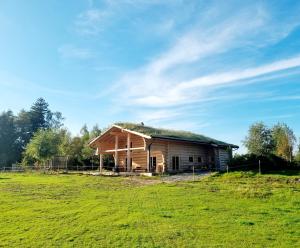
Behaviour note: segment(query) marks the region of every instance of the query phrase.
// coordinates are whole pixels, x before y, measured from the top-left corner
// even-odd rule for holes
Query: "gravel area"
[[[165,182],[172,182],[187,181],[191,181],[195,180],[196,181],[208,176],[212,174],[211,172],[204,172],[202,173],[195,173],[195,175],[194,175],[191,173],[186,173],[174,175],[163,177],[162,176],[162,181]]]

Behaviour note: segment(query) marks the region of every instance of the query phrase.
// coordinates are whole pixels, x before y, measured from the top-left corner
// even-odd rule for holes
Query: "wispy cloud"
[[[205,58],[219,55],[234,48],[250,44],[252,36],[258,37],[261,34],[256,30],[261,30],[263,36],[265,37],[264,31],[268,22],[268,15],[262,7],[255,7],[256,13],[251,9],[240,12],[237,16],[231,17],[223,22],[207,29],[199,29],[200,25],[181,36],[169,50],[155,58],[151,63],[137,70],[124,75],[118,84],[121,87],[127,89],[128,103],[133,104],[138,104],[150,106],[168,106],[188,103],[203,96],[210,88],[217,86],[257,77],[270,73],[274,73],[300,65],[300,57],[298,56],[291,58],[248,69],[240,68],[224,73],[215,73],[186,80],[190,75],[178,75],[177,70],[190,64],[205,62]],[[283,35],[279,35],[276,39],[281,39]],[[274,35],[271,41],[274,42]],[[295,26],[294,22],[291,26]]]
[[[48,93],[52,94],[56,96],[73,97],[90,99],[90,94],[81,92],[76,92],[74,91],[57,88],[46,86],[46,84],[41,82],[37,83],[31,81],[23,78],[17,75],[12,74],[4,71],[0,71],[0,86],[20,92],[35,92],[41,95]]]
[[[106,0],[101,3],[93,1],[89,1],[88,8],[77,15],[77,16],[74,22],[74,28],[76,32],[82,35],[95,36],[108,29],[118,23],[126,21],[127,26],[131,26],[132,29],[136,29],[142,31],[147,27],[147,30],[154,34],[162,35],[171,31],[174,25],[174,20],[168,15],[163,17],[157,22],[150,22],[139,17],[145,13],[147,9],[152,7],[165,6],[170,7],[174,5],[178,5],[180,2],[169,0],[162,1],[156,0],[124,0],[120,1],[110,0]]]
[[[276,59],[272,61],[258,62],[253,59],[239,57],[240,63],[233,63],[231,68],[224,62],[224,68],[214,66],[212,58],[219,58],[221,61],[223,56],[230,53],[235,54],[235,50],[252,50],[252,54],[280,41],[288,36],[300,23],[300,19],[287,17],[284,22],[278,20],[278,16],[274,15],[271,7],[260,3],[259,4],[243,5],[238,12],[233,12],[229,15],[225,15],[218,6],[213,5],[201,12],[201,16],[197,18],[193,25],[179,32],[167,50],[152,57],[149,63],[134,70],[125,73],[114,86],[112,94],[117,94],[112,103],[128,109],[128,105],[141,110],[136,112],[136,117],[154,123],[163,123],[166,119],[170,121],[189,116],[186,112],[176,111],[180,107],[197,103],[230,101],[235,99],[248,99],[250,93],[232,93],[228,91],[220,93],[218,89],[262,82],[280,77],[294,72],[285,72],[289,70],[297,70],[300,65],[300,54],[288,55],[284,58]],[[269,92],[256,92],[252,99],[265,99],[275,97]],[[172,20],[166,28],[176,29],[176,22]]]
[[[84,60],[89,59],[95,57],[90,49],[77,47],[75,45],[69,44],[65,44],[58,48],[58,52],[61,57],[65,59],[79,59]]]
[[[99,33],[102,29],[103,28],[103,24],[111,14],[110,11],[93,8],[91,8],[79,14],[75,22],[75,28],[78,33],[85,35],[95,35]]]

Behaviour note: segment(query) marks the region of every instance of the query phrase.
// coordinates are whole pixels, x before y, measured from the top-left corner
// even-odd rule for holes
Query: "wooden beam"
[[[131,149],[130,151],[131,145],[131,134],[129,133],[127,133],[127,170],[130,171],[131,171]]]
[[[147,148],[147,143],[145,138],[143,136],[144,149],[145,152]]]
[[[102,172],[103,166],[103,156],[101,152],[99,156],[100,158],[100,164],[99,168],[100,172]]]
[[[151,136],[146,135],[135,131],[132,131],[117,125],[114,125],[112,126],[118,128],[122,130],[122,132],[126,132],[137,135],[143,137],[147,139],[151,139]]]
[[[144,147],[137,147],[135,148],[131,148],[129,149],[130,151],[137,150],[144,150]],[[122,149],[117,149],[118,152],[123,151],[127,151],[128,149],[129,148],[120,148]],[[108,152],[114,152],[117,150],[113,149],[111,150],[104,150],[102,151],[107,153]]]
[[[150,143],[147,147],[147,171],[150,172],[151,164],[150,165],[151,159],[150,160],[151,157],[151,149],[152,143]]]
[[[121,133],[123,132],[112,131],[108,134],[113,135],[123,136],[127,134]]]
[[[119,138],[116,134],[115,139],[115,152],[114,150],[115,154],[114,158],[115,160],[115,169],[117,169],[118,165],[118,148]]]
[[[150,151],[148,147],[147,152],[147,172],[150,172]]]

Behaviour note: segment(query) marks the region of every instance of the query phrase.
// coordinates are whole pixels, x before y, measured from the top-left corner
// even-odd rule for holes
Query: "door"
[[[173,156],[172,159],[172,170],[175,171],[179,171],[179,156]]]
[[[150,158],[150,171],[155,172],[156,172],[157,162],[157,160],[155,156],[151,157]]]

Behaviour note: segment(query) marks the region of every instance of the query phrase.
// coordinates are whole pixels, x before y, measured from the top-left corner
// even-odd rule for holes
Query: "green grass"
[[[0,174],[0,247],[300,247],[300,190],[299,175],[290,176],[282,175],[258,175],[251,173],[236,173],[211,176],[198,182],[184,182],[163,184],[143,185],[143,181],[131,180],[127,178],[116,178],[73,175],[13,174],[5,173]]]

